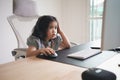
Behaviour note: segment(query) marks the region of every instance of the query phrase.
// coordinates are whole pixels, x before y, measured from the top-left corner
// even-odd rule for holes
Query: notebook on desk
[[[74,53],[72,53],[66,56],[73,58],[79,59],[83,60],[98,54],[102,52],[101,51],[100,49],[95,49],[87,48],[89,49],[85,49]]]

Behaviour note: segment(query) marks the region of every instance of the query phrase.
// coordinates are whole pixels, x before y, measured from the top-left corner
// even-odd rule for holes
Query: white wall
[[[57,17],[58,20],[61,24],[61,15],[62,11],[61,13],[62,5],[61,4],[62,0],[38,0],[37,3],[37,4],[39,15],[52,15],[56,17]]]
[[[11,54],[11,50],[15,47],[17,46],[17,44],[14,33],[13,33],[11,28],[8,23],[6,17],[12,14],[12,0],[0,0],[0,63],[6,63],[14,60],[14,59]]]
[[[88,35],[87,22],[87,17],[88,19],[87,12],[87,1],[89,0],[35,0],[38,1],[37,6],[39,14],[40,15],[51,15],[56,16],[59,22],[61,27],[66,34],[70,40],[71,41],[79,44],[87,42],[89,38]],[[0,26],[0,37],[1,35],[0,42],[0,64],[3,63],[9,62],[14,60],[11,54],[11,51],[15,48],[17,47],[17,42],[14,34],[10,26],[7,21],[7,16],[12,14],[12,0],[0,0]]]
[[[88,3],[87,1],[89,0],[63,0],[62,5],[62,13],[63,11],[62,16],[63,20],[62,24],[63,22],[63,28],[68,37],[69,37],[70,41],[74,42],[79,44],[87,42],[89,39],[89,32],[87,24],[88,25],[87,21],[88,23]]]
[[[48,2],[48,0],[39,0],[38,3],[38,10],[40,15],[44,15],[47,14],[56,16],[60,23],[60,25],[63,30],[66,34],[72,43],[73,42],[74,42],[78,44],[84,43],[88,41],[89,41],[89,32],[88,28],[89,30],[88,25],[88,0],[52,0]]]

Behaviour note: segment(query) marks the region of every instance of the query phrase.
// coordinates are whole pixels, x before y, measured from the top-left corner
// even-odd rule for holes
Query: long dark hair
[[[36,21],[36,25],[34,26],[32,35],[37,37],[43,40],[45,40],[46,36],[47,38],[47,33],[49,25],[51,22],[56,21],[58,23],[57,19],[53,16],[48,15],[44,15],[44,16],[39,17],[37,23]]]

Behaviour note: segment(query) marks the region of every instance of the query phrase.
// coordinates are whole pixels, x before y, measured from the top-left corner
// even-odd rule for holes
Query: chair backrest
[[[11,25],[11,29],[12,28],[17,39],[18,44],[18,48],[27,48],[26,41],[29,36],[30,35],[33,28],[34,27],[39,16],[29,17],[24,17],[13,15],[11,16],[10,16],[7,18],[10,25]]]

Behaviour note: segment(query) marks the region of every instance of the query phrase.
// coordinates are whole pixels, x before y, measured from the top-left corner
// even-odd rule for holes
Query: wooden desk
[[[81,73],[86,69],[78,67],[74,66],[61,63],[50,61],[42,59],[41,59],[34,57],[28,57],[30,58],[23,59],[13,62],[5,64],[1,64],[0,67],[0,80],[82,80],[81,77]]]
[[[56,62],[48,60],[46,60],[34,57],[30,57],[28,58],[27,58],[13,62],[5,64],[1,64],[0,67],[0,80],[82,80],[81,77],[81,73],[85,70],[87,69],[79,67],[78,67],[66,64]],[[77,46],[74,50],[74,48],[69,50],[68,52],[68,49],[67,51],[69,54],[69,51],[73,51],[79,50],[79,46],[77,49]],[[80,49],[86,47],[86,45],[85,46],[81,46]],[[86,44],[88,45],[89,45],[91,44]],[[66,50],[64,51],[66,52]]]
[[[61,63],[52,61],[39,58],[34,57],[30,57],[28,58],[22,59],[14,62],[3,64],[0,65],[0,80],[82,80],[81,77],[81,73],[87,69],[71,65]],[[118,67],[118,62],[120,65],[120,54],[118,54],[99,65],[97,67],[108,70],[114,72],[117,76],[117,80],[120,80],[120,75],[119,77],[120,71],[120,67]],[[55,59],[67,59],[64,57],[68,54],[78,50],[83,49],[87,47],[90,47],[91,43],[88,44],[74,47],[73,48],[65,50],[59,52],[59,55],[59,57]],[[64,54],[60,54],[60,53],[66,53]],[[104,58],[99,58],[99,59],[103,59]],[[61,55],[63,56],[61,57],[60,55]],[[104,57],[106,55],[102,56]],[[72,61],[72,59],[69,60]],[[95,62],[97,62],[96,60]]]

